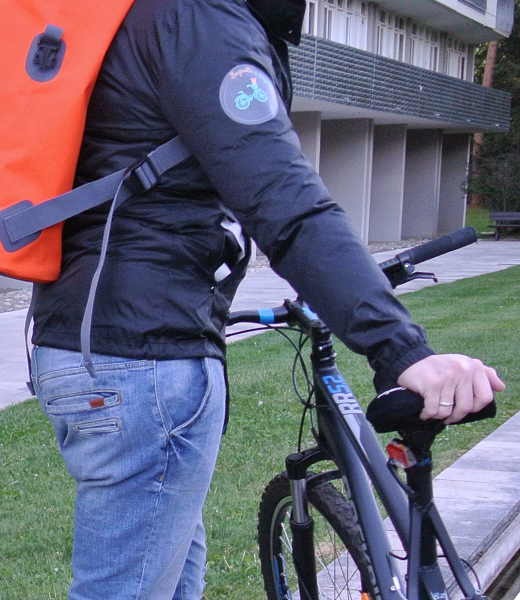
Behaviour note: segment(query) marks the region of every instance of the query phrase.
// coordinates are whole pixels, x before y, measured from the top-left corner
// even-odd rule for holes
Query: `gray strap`
[[[221,203],[220,202],[219,208],[225,215],[221,222],[221,226],[232,234],[240,248],[240,252],[236,259],[236,263],[240,262],[246,254],[246,240],[241,226],[231,210]],[[214,276],[217,283],[222,281],[231,274],[233,265],[229,265],[225,262],[216,269]]]
[[[26,384],[31,394],[35,396],[35,391],[32,378],[32,372],[33,374],[31,359],[31,354],[29,348],[29,342],[28,338],[30,326],[34,313],[37,292],[36,291],[36,286],[37,285],[33,284],[30,304],[28,310],[25,321],[24,330],[24,335],[26,355],[28,370],[29,378]]]
[[[18,247],[23,247],[23,238],[27,238],[27,243],[34,241],[34,234],[40,231],[96,206],[112,200],[111,206],[104,229],[99,260],[91,284],[81,326],[81,349],[86,367],[92,378],[96,377],[91,355],[91,331],[95,298],[101,274],[106,258],[112,222],[115,211],[120,204],[137,192],[125,184],[131,176],[135,174],[145,192],[156,185],[161,175],[192,155],[177,136],[161,145],[147,155],[145,159],[138,165],[129,169],[123,169],[101,179],[88,183],[62,195],[35,206],[26,201],[19,203],[20,208],[13,213],[9,211],[2,216],[1,224],[8,239],[0,241]],[[28,339],[29,330],[33,315],[36,299],[36,286],[33,286],[33,292],[25,323],[25,341],[29,378],[27,385],[30,392],[34,395],[34,387],[32,383],[32,370]]]
[[[81,351],[83,356],[84,364],[91,377],[95,379],[95,370],[92,359],[91,352],[91,333],[93,317],[94,303],[99,282],[106,258],[109,242],[110,233],[114,214],[117,207],[121,202],[120,194],[124,187],[124,183],[131,172],[126,172],[122,177],[116,190],[105,225],[103,233],[100,255],[96,269],[92,279],[86,304],[81,325],[80,335]]]
[[[13,214],[6,215],[3,220],[4,228],[11,244],[17,244],[24,238],[28,238],[28,243],[34,239],[34,234],[87,210],[109,201],[113,199],[123,177],[126,181],[127,169],[123,169],[103,178],[90,182],[61,195],[35,206],[27,202],[27,206],[18,210]],[[188,158],[191,154],[180,139],[176,137],[163,144],[148,154],[140,164],[130,170],[135,175],[145,191],[152,188],[163,173]],[[119,204],[136,192],[125,188],[120,194],[118,202]]]

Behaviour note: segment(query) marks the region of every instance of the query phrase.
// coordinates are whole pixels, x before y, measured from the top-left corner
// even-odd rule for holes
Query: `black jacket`
[[[256,0],[254,14],[243,0],[137,0],[109,51],[92,98],[78,171],[78,183],[94,179],[135,162],[161,141],[179,133],[194,156],[168,172],[151,192],[134,196],[117,210],[109,251],[95,305],[91,348],[96,352],[121,356],[162,359],[195,356],[224,356],[223,324],[230,302],[244,270],[240,264],[228,278],[216,285],[214,274],[227,252],[220,202],[230,209],[269,259],[274,270],[292,284],[349,347],[368,356],[372,366],[386,377],[396,378],[407,366],[432,353],[426,344],[422,330],[413,323],[353,231],[343,211],[332,201],[327,190],[302,153],[288,114],[291,92],[287,53],[283,31],[259,16]],[[36,309],[34,343],[79,351],[79,327],[92,274],[96,264],[107,205],[67,221],[64,233],[63,273],[58,282],[41,287]]]

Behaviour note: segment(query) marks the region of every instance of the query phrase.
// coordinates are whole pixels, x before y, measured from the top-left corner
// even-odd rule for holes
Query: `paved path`
[[[23,401],[30,396],[25,383],[28,379],[25,349],[24,344],[24,326],[26,310],[19,310],[0,314],[0,410],[11,404]]]
[[[520,265],[520,241],[482,241],[476,244],[463,248],[422,264],[420,270],[436,272],[440,283],[447,282],[503,269],[513,265]],[[29,395],[25,386],[27,371],[23,338],[23,326],[26,310],[16,310],[10,312],[0,313],[0,409],[17,402],[25,400]],[[287,297],[294,297],[295,293],[285,281],[278,277],[268,268],[253,268],[241,285],[233,306],[234,310],[259,307],[270,307],[278,305]],[[418,280],[399,287],[399,294],[435,284],[430,281]],[[399,249],[373,254],[376,261],[382,261],[394,255]]]

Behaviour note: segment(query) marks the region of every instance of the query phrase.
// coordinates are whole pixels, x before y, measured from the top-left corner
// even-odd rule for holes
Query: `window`
[[[404,61],[405,32],[406,28],[405,19],[379,9],[377,17],[377,53],[383,56],[397,60]]]
[[[358,0],[345,0],[346,7],[345,8],[347,16],[346,29],[346,43],[351,46],[361,49],[367,49],[367,36],[368,32],[367,23],[367,4]]]
[[[319,18],[319,27],[320,35],[326,39],[363,49],[367,49],[367,11],[366,2],[359,0],[326,0],[321,7]],[[308,9],[310,21],[310,3]]]
[[[323,7],[322,30],[322,37],[326,39],[332,40],[333,13],[333,9],[328,6]],[[333,40],[336,41],[341,41],[339,40]]]
[[[454,38],[447,38],[447,74],[464,80],[466,77],[467,66],[468,46],[465,44]]]
[[[303,27],[302,29],[303,33],[315,36],[317,35],[317,24],[318,18],[317,0],[308,0],[307,7],[304,19]]]
[[[410,28],[409,50],[409,62],[414,65],[434,71],[439,71],[440,67],[440,37],[438,32],[432,30],[427,27],[413,23]]]
[[[485,13],[487,8],[487,0],[459,0],[460,2],[469,6],[482,13]]]

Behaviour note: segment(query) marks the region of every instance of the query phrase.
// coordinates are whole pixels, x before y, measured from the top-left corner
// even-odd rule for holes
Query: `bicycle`
[[[268,96],[265,91],[260,88],[256,82],[256,78],[252,78],[250,83],[245,86],[253,91],[249,94],[240,89],[235,98],[235,105],[237,109],[242,110],[247,110],[250,106],[254,100],[264,103],[268,101]]]
[[[291,342],[296,350],[295,366],[299,361],[308,382],[307,396],[300,393],[304,406],[297,451],[286,458],[286,471],[276,476],[265,488],[259,509],[258,544],[265,590],[269,600],[313,600],[355,598],[363,600],[449,600],[448,590],[438,563],[438,542],[464,600],[485,600],[485,596],[469,579],[467,566],[457,554],[433,501],[431,447],[436,435],[446,427],[440,420],[422,421],[418,417],[423,407],[423,398],[408,390],[396,388],[376,397],[369,406],[366,416],[336,364],[331,332],[305,302],[285,300],[283,306],[272,309],[230,313],[228,324],[259,323],[261,328],[294,329],[300,332],[299,342]],[[401,253],[379,265],[394,287],[416,278],[435,278],[434,274],[417,272],[414,265],[477,241],[473,228],[466,228]],[[401,558],[393,552],[385,534],[382,519],[373,488],[391,520],[406,554]],[[312,448],[301,449],[303,422],[309,409],[314,416],[310,429],[316,443]],[[387,446],[389,458],[385,457],[373,429],[380,433],[397,431],[401,435]],[[496,408],[493,402],[478,413],[468,415],[461,423],[495,416]],[[311,379],[301,355],[307,339],[311,344]],[[407,562],[404,580],[397,565],[398,557]],[[325,461],[333,467],[315,472],[310,469]],[[398,473],[401,468],[405,473],[405,481]]]

